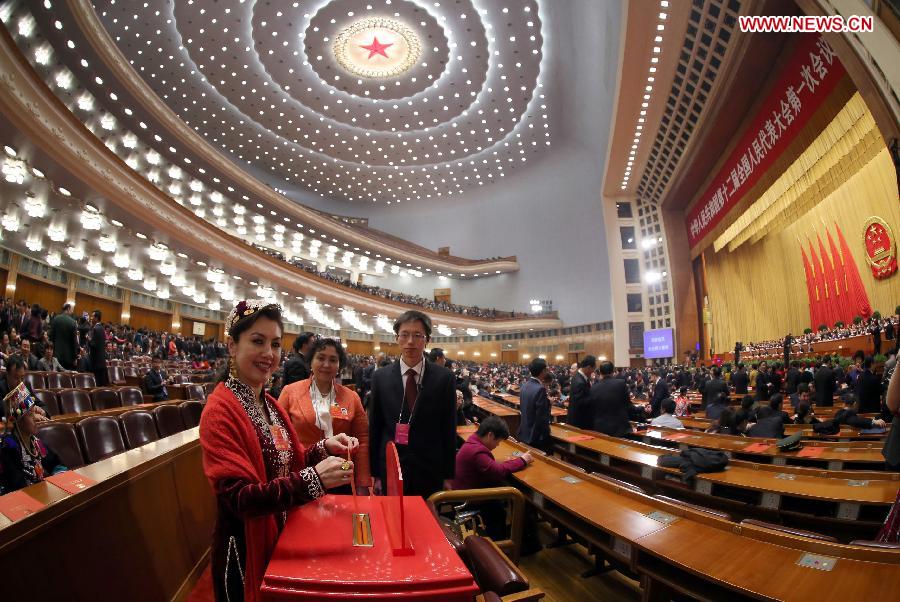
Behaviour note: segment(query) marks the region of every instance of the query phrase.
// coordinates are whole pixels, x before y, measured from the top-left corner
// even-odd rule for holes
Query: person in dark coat
[[[706,408],[706,416],[708,419],[715,420],[719,419],[723,411],[729,407],[727,393],[720,392],[713,398],[710,401]]]
[[[544,384],[548,371],[547,361],[536,357],[529,365],[530,377],[522,385],[520,392],[520,425],[517,438],[522,442],[540,449],[549,449],[551,443],[550,432],[550,404]]]
[[[589,404],[592,416],[593,430],[609,435],[620,437],[632,432],[629,416],[632,406],[628,393],[627,382],[611,377],[615,367],[608,361],[604,361],[599,364],[600,381],[594,384],[590,392]]]
[[[863,362],[863,370],[860,372],[856,382],[855,392],[859,400],[859,411],[862,413],[879,413],[881,409],[882,379],[872,371],[872,366],[874,362],[874,358],[868,355]]]
[[[380,489],[385,476],[385,446],[390,441],[395,442],[404,480],[404,494],[426,497],[443,489],[444,482],[454,478],[456,449],[456,401],[455,378],[451,370],[427,361],[423,352],[432,332],[431,319],[422,312],[411,310],[399,315],[393,327],[401,353],[397,361],[373,372],[368,412],[371,474],[376,477],[376,489]],[[549,438],[549,404],[547,408],[548,420],[547,434]]]
[[[833,419],[836,424],[843,424],[860,429],[885,428],[885,420],[865,418],[858,415],[859,409],[859,398],[854,394],[849,394],[844,397],[844,408],[835,413]]]
[[[660,407],[662,400],[670,396],[668,385],[666,381],[666,374],[665,369],[660,369],[657,375],[651,399],[651,416],[656,418],[660,413]]]
[[[759,364],[758,372],[755,380],[756,392],[756,399],[759,401],[767,401],[773,392],[772,381],[772,376],[768,369],[768,363],[764,361]]]
[[[713,367],[713,377],[705,383],[703,390],[703,408],[706,408],[710,400],[716,398],[719,394],[724,393],[728,397],[728,386],[721,377],[721,369],[718,367]]]
[[[816,372],[814,377],[815,393],[815,404],[819,407],[833,407],[833,399],[836,388],[835,374],[831,367],[831,359],[828,357]]]
[[[568,404],[567,423],[580,428],[592,428],[592,417],[589,399],[591,387],[591,377],[596,367],[596,357],[588,355],[579,363],[579,368],[571,380]]]
[[[792,395],[796,393],[801,380],[801,374],[799,369],[800,363],[796,360],[791,362],[790,367],[786,373],[785,382],[785,387],[787,395]]]
[[[314,333],[306,332],[297,336],[294,341],[293,346],[294,353],[290,359],[284,364],[283,371],[283,386],[302,380],[310,378],[310,369],[307,357],[311,348],[317,337]]]
[[[71,303],[65,303],[62,308],[62,312],[58,314],[50,321],[49,338],[53,344],[56,358],[65,370],[74,370],[78,347],[77,324],[72,316],[73,310]]]
[[[773,438],[780,439],[784,437],[784,424],[782,413],[774,411],[770,406],[763,406],[759,409],[757,422],[748,430],[748,435],[752,437]]]
[[[748,393],[749,380],[749,376],[746,371],[744,364],[740,363],[737,367],[737,370],[731,375],[731,383],[734,387],[734,391],[736,394],[745,395]]]
[[[90,332],[89,353],[91,370],[95,376],[96,385],[100,387],[108,385],[108,378],[106,352],[106,332],[101,320],[102,314],[100,310],[94,310],[91,315],[91,319],[92,327]]]

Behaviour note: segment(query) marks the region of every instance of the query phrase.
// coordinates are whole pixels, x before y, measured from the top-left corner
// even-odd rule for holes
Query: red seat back
[[[175,405],[170,404],[156,407],[153,411],[154,417],[156,421],[158,431],[161,437],[166,437],[185,430],[179,407]]]
[[[78,468],[86,464],[77,436],[75,428],[72,424],[61,422],[44,422],[37,425],[37,435],[46,446],[58,455],[63,464],[70,469]]]
[[[61,413],[65,414],[86,412],[93,410],[90,396],[86,391],[79,389],[64,389],[57,392]]]
[[[126,448],[117,418],[110,416],[90,416],[77,422],[76,429],[86,457],[90,464],[125,451]]]
[[[159,436],[153,415],[149,411],[143,410],[132,410],[122,413],[119,418],[126,443],[129,449],[157,440]]]
[[[95,410],[102,410],[120,407],[121,403],[117,390],[109,388],[96,388],[91,393],[92,404]]]
[[[73,375],[73,381],[74,387],[79,388],[93,388],[97,387],[95,375],[91,373],[77,373]]]

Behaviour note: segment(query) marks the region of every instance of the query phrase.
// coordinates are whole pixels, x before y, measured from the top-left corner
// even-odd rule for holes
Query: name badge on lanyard
[[[270,426],[270,430],[276,450],[279,451],[286,451],[290,449],[290,439],[287,430],[282,426],[274,424]]]
[[[330,413],[332,418],[343,419],[348,418],[348,409],[337,404],[332,404],[330,407]]]
[[[397,423],[395,428],[395,432],[394,443],[401,445],[408,445],[409,439],[409,429],[410,425],[407,423]]]

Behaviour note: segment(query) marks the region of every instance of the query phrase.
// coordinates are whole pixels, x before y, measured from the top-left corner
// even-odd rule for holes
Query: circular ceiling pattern
[[[339,32],[334,43],[333,52],[339,64],[351,74],[366,78],[394,78],[406,72],[418,62],[421,49],[419,38],[413,30],[398,21],[380,18],[369,18],[359,21]]]
[[[539,156],[551,143],[541,70],[544,49],[538,0],[485,1],[481,0],[318,0],[302,2],[224,0],[214,3],[189,0],[144,8],[113,0],[96,0],[95,9],[102,22],[136,70],[183,121],[228,155],[278,180],[335,199],[393,203],[452,195],[495,181]]]

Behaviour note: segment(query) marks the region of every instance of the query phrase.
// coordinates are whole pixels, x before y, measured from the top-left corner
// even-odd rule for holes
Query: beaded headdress
[[[9,392],[3,400],[6,412],[7,421],[11,424],[16,422],[23,416],[28,413],[35,404],[35,400],[23,381]]]
[[[226,321],[226,332],[230,334],[234,326],[242,319],[250,316],[261,310],[268,308],[275,308],[280,312],[282,307],[276,303],[261,299],[250,299],[246,300],[241,300],[231,311]]]

